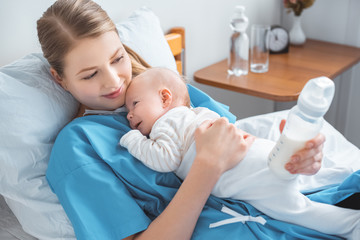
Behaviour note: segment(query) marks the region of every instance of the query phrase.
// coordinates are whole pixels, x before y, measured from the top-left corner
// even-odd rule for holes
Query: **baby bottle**
[[[333,98],[335,89],[333,81],[326,77],[319,77],[308,81],[301,92],[296,105],[290,111],[283,131],[275,146],[270,153],[268,159],[268,166],[274,174],[283,179],[293,179],[298,175],[289,173],[285,168],[285,164],[289,161],[291,156],[297,151],[304,148],[306,142],[314,137],[318,134],[323,123],[323,117],[329,108]]]

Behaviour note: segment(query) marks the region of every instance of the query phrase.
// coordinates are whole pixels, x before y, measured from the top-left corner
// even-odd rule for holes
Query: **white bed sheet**
[[[0,194],[0,240],[35,240],[37,239],[33,237],[26,233],[22,228],[20,224],[13,213],[12,212],[7,205],[4,198]]]
[[[0,229],[0,239],[3,240],[18,240],[20,239],[12,235],[7,231],[3,229]]]

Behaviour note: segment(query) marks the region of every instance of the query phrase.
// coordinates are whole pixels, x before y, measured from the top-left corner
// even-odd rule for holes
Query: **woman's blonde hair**
[[[86,38],[94,38],[111,31],[118,32],[114,23],[103,9],[97,4],[90,0],[58,0],[46,10],[41,18],[37,22],[37,28],[38,36],[44,56],[60,77],[63,77],[64,73],[64,60],[65,56],[74,46],[76,41]],[[128,47],[124,45],[125,49],[130,57],[132,65],[132,70],[134,77],[150,67],[141,57]]]

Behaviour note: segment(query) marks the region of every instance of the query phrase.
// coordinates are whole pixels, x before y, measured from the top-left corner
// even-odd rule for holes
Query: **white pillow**
[[[130,17],[126,20],[117,25],[121,41],[142,57],[151,67],[166,67],[175,71],[177,71],[175,60],[167,43],[158,18],[148,7],[142,7],[132,13]]]
[[[0,192],[26,232],[40,239],[74,239],[75,237],[72,226],[68,219],[55,194],[51,191],[45,178],[45,174],[50,153],[56,136],[63,126],[71,120],[77,112],[78,104],[71,96],[54,82],[49,72],[49,65],[41,54],[31,54],[15,62],[0,68],[0,182]],[[148,8],[143,7],[134,12],[127,20],[117,25],[122,41],[141,55],[150,65],[167,67],[176,71],[175,61],[162,31],[158,17]]]
[[[16,216],[26,232],[40,239],[48,238],[54,236],[54,232],[64,232],[63,229],[72,231],[71,226],[57,198],[51,191],[45,178],[45,173],[52,146],[56,136],[62,127],[74,117],[78,108],[78,103],[65,91],[53,81],[49,70],[50,66],[40,54],[31,54],[0,69],[0,110],[1,114],[0,125],[0,192]],[[59,220],[56,225],[52,216],[56,216]]]

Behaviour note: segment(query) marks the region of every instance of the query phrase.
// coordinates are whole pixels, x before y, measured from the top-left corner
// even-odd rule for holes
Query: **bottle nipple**
[[[304,113],[313,117],[322,117],[326,113],[330,106],[334,96],[335,88],[334,82],[330,79],[326,77],[320,77],[309,80],[304,87],[298,99],[298,106],[300,110],[304,112]]]

